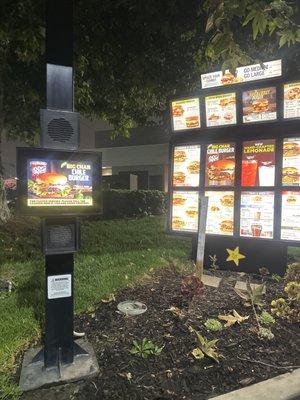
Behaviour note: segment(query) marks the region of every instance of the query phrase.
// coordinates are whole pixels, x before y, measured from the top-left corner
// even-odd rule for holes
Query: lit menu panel
[[[233,186],[235,177],[235,143],[214,143],[207,145],[206,156],[205,183],[206,186]]]
[[[242,162],[241,181],[241,186],[274,186],[275,180],[275,142],[274,138],[269,140],[249,141],[243,142]]]
[[[295,82],[293,83],[289,83],[284,85],[284,118],[299,118],[300,116],[300,82]]]
[[[172,215],[171,228],[173,231],[177,231],[196,232],[198,227],[198,216],[199,200],[199,196],[198,192],[192,191],[174,191],[172,198]]]
[[[269,87],[255,90],[245,91],[242,95],[243,117],[243,122],[245,123],[260,122],[264,121],[275,120],[277,117],[276,91],[276,87]]]
[[[200,145],[191,145],[189,146],[175,146],[173,156],[173,186],[177,187],[181,186],[186,187],[195,187],[199,186],[200,168]]]
[[[272,239],[273,237],[274,202],[274,192],[241,192],[241,198],[240,231],[240,236]]]
[[[282,186],[300,186],[300,138],[285,138],[283,142],[283,150],[282,173]]]
[[[174,131],[186,130],[190,130],[198,128],[201,126],[200,121],[200,107],[199,98],[187,98],[189,99],[184,99],[172,101],[171,105],[173,128]]]
[[[234,191],[206,191],[204,195],[209,197],[206,229],[206,233],[211,234],[229,235],[233,235],[234,227]]]
[[[228,125],[236,124],[236,93],[227,93],[225,94],[221,94],[209,96],[205,98],[206,116],[206,123],[207,127],[221,126]]]
[[[281,227],[281,239],[290,240],[300,240],[300,192],[286,191],[282,191],[282,204]]]

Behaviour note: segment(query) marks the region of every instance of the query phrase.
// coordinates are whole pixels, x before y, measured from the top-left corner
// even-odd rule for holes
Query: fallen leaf
[[[199,348],[196,348],[190,353],[195,357],[193,358],[200,359],[204,358],[204,354]]]
[[[217,317],[221,320],[226,321],[225,325],[223,326],[228,327],[229,327],[235,324],[236,323],[240,324],[241,323],[249,318],[249,316],[246,316],[244,317],[240,315],[235,311],[237,310],[233,310],[233,315],[229,314],[225,315],[220,315]]]
[[[116,300],[115,297],[115,296],[112,292],[108,297],[101,300],[103,303],[109,303]]]

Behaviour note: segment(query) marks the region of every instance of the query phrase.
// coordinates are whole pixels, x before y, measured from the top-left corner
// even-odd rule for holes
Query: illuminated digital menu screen
[[[241,179],[241,186],[274,186],[275,178],[275,138],[270,140],[250,141],[243,142],[242,164]]]
[[[194,187],[199,186],[200,162],[200,145],[191,145],[187,146],[174,146],[173,167],[173,186],[177,187],[181,186],[186,187]]]
[[[266,121],[273,120],[277,118],[276,104],[276,87],[269,87],[260,89],[247,91],[243,92],[242,96],[243,116],[243,122],[246,123]]]
[[[240,229],[240,236],[262,238],[273,238],[273,229],[274,207],[274,192],[241,192]]]
[[[200,109],[199,98],[187,98],[189,99],[184,99],[172,101],[171,105],[173,128],[174,131],[194,129],[200,127]]]
[[[299,118],[300,116],[300,82],[295,82],[293,83],[289,83],[284,85],[284,118]]]
[[[199,200],[199,196],[198,192],[194,191],[174,191],[172,198],[172,217],[171,226],[173,231],[179,231],[196,232],[198,227],[198,216]]]
[[[286,138],[283,142],[283,152],[282,175],[282,186],[300,186],[300,138]]]
[[[300,240],[300,192],[286,191],[282,191],[282,204],[281,227],[281,239],[290,240]]]
[[[234,223],[234,191],[206,191],[204,195],[209,197],[206,229],[206,233],[210,234],[233,235]]]
[[[209,96],[205,98],[206,116],[206,121],[207,127],[219,126],[226,125],[236,124],[236,93],[228,93],[222,94]]]
[[[207,145],[206,158],[205,183],[206,186],[234,186],[235,170],[235,143],[215,143]]]

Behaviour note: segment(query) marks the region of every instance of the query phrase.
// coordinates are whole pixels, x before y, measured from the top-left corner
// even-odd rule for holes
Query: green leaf
[[[213,28],[214,24],[214,14],[212,14],[208,17],[205,30],[206,34],[207,33]]]

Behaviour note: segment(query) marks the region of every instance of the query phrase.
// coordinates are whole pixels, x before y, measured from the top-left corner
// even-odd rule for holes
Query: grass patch
[[[75,313],[93,308],[98,301],[108,294],[134,282],[144,274],[157,267],[164,265],[169,257],[179,258],[186,258],[190,250],[190,239],[172,237],[165,234],[165,217],[148,217],[143,219],[100,221],[87,221],[82,224],[82,250],[76,255],[75,264]],[[0,230],[0,277],[13,280],[14,291],[0,300],[0,400],[18,398],[19,394],[18,388],[10,382],[9,377],[13,368],[15,355],[31,341],[39,336],[43,327],[44,299],[44,261],[40,249],[40,240],[39,219],[16,219]]]

